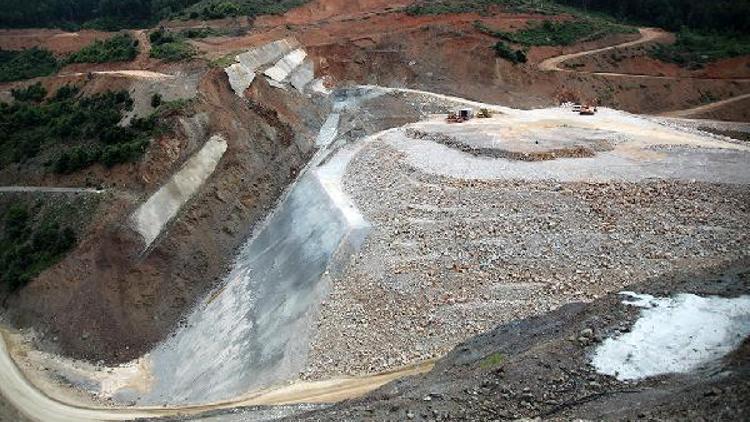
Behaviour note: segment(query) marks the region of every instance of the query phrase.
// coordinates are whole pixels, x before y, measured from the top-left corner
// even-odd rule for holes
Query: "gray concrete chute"
[[[336,266],[336,259],[346,259],[362,240],[367,227],[361,219],[354,225],[340,209],[340,203],[331,196],[329,188],[314,170],[302,177],[263,228],[242,249],[221,293],[196,309],[188,319],[185,328],[177,332],[175,336],[156,348],[150,355],[154,381],[152,391],[140,399],[143,404],[156,404],[168,401],[175,404],[198,403],[229,399],[252,389],[291,379],[302,369],[309,341],[307,333],[311,316],[328,287],[322,277],[329,266]]]
[[[146,356],[150,373],[141,376],[150,380],[150,392],[123,389],[114,395],[121,400],[136,400],[145,405],[168,403],[179,405],[212,402],[231,399],[253,389],[264,387],[295,378],[304,367],[310,342],[309,331],[317,307],[327,292],[329,273],[341,268],[363,242],[370,227],[344,192],[341,179],[352,154],[351,149],[331,154],[329,146],[337,136],[338,114],[333,113],[321,132],[321,149],[267,220],[240,250],[222,288],[194,310],[188,318],[184,327]],[[321,157],[333,155],[324,165],[320,165]]]

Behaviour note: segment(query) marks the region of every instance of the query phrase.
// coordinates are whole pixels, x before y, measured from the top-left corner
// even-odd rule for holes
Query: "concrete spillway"
[[[266,224],[241,250],[221,292],[209,299],[191,314],[185,327],[149,354],[152,388],[138,400],[145,405],[168,402],[172,404],[202,403],[232,398],[252,389],[293,378],[303,367],[309,345],[308,330],[310,319],[326,290],[326,281],[321,281],[327,269],[337,267],[364,239],[368,226],[340,189],[340,176],[348,159],[334,160],[325,167],[310,171],[301,178]],[[119,397],[133,399],[126,392]]]

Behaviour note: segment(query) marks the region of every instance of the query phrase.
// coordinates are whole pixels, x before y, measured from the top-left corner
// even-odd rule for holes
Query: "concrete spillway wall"
[[[321,281],[327,269],[340,267],[363,241],[369,227],[340,188],[340,176],[345,164],[339,161],[332,168],[315,170],[304,175],[260,231],[241,250],[222,290],[196,309],[188,319],[184,328],[149,354],[153,384],[150,392],[141,398],[142,404],[157,404],[168,402],[173,404],[202,403],[232,398],[249,390],[293,378],[303,369],[309,345],[308,331],[316,308],[326,291],[326,283]]]
[[[230,84],[232,88],[238,96],[242,97],[245,91],[252,83],[256,76],[256,72],[265,66],[268,66],[274,63],[271,69],[276,69],[271,73],[276,76],[281,76],[283,72],[289,72],[303,62],[305,54],[303,50],[299,49],[299,42],[292,38],[275,41],[249,50],[236,56],[235,63],[224,69],[229,79]],[[302,57],[297,65],[288,70],[288,66],[296,63],[301,54]],[[288,73],[281,78],[281,80],[285,79]]]
[[[178,213],[180,209],[198,190],[202,185],[212,174],[227,148],[226,140],[217,135],[208,140],[199,152],[192,156],[178,172],[172,176],[168,183],[163,186],[135,211],[131,218],[131,222],[136,231],[141,234],[147,247],[156,239],[169,221]]]

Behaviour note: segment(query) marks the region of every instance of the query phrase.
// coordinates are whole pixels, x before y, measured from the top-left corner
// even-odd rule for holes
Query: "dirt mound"
[[[17,30],[0,30],[0,49],[9,50],[16,50],[25,49],[33,47],[41,47],[52,51],[54,54],[62,56],[77,51],[96,40],[102,40],[109,39],[117,33],[87,30],[83,30],[78,32],[66,32],[58,30],[48,29],[19,29]]]
[[[486,147],[480,147],[468,144],[455,137],[438,133],[430,133],[422,131],[409,129],[405,132],[409,138],[427,140],[439,143],[447,146],[479,157],[498,158],[521,161],[542,161],[553,160],[561,158],[579,158],[592,157],[597,154],[593,149],[582,146],[575,146],[567,148],[555,148],[544,151],[530,151],[526,152],[512,151],[503,149]],[[611,146],[605,148],[611,150]]]

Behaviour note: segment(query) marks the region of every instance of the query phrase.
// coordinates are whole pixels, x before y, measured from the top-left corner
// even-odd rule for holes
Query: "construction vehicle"
[[[472,109],[462,109],[457,112],[450,112],[447,119],[448,123],[463,123],[473,118],[474,116]]]
[[[597,112],[597,108],[596,107],[592,107],[588,105],[582,105],[579,111],[580,116],[581,115],[590,116],[595,114]]]
[[[479,118],[492,118],[492,113],[490,110],[486,108],[482,108],[479,112],[476,117]]]
[[[451,112],[448,114],[447,121],[449,123],[461,123],[463,122],[456,112]]]

